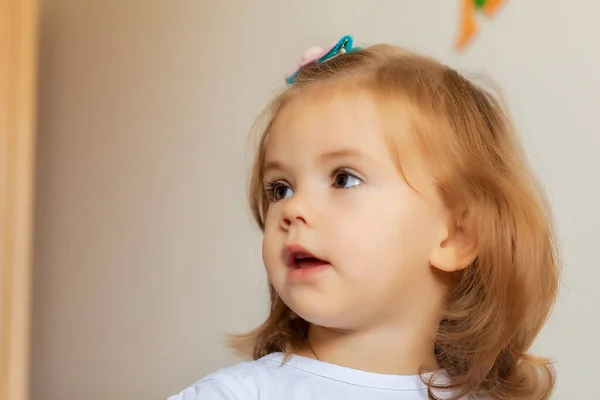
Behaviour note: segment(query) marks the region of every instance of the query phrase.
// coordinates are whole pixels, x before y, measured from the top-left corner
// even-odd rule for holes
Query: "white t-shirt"
[[[283,353],[273,353],[255,361],[240,363],[207,376],[178,394],[170,397],[166,400],[331,400],[339,399],[350,400],[382,400],[386,399],[403,400],[428,400],[427,388],[419,376],[404,376],[379,374],[352,369],[295,355],[283,365]]]

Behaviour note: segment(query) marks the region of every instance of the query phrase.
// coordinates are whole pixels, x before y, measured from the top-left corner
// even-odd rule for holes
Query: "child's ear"
[[[462,213],[462,217],[449,223],[441,234],[439,243],[433,251],[430,258],[430,264],[440,270],[447,272],[454,272],[466,268],[473,263],[477,256],[477,238],[473,230],[465,226],[466,220],[466,213]]]

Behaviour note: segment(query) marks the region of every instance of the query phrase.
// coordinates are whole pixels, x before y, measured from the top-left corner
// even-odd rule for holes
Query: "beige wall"
[[[559,376],[557,399],[588,399],[600,354],[598,309],[600,305],[599,235],[600,172],[598,127],[600,80],[597,70],[600,4],[593,0],[576,2],[539,0],[513,2],[493,21],[485,21],[480,37],[466,55],[455,54],[451,48],[455,32],[458,1],[286,1],[272,0],[248,1],[46,0],[42,2],[40,97],[33,342],[32,400],[162,399],[218,367],[236,360],[224,346],[223,331],[241,331],[258,323],[265,312],[266,286],[260,263],[260,237],[247,212],[245,200],[248,155],[245,137],[254,117],[308,44],[325,44],[348,32],[366,44],[387,40],[426,52],[458,67],[491,74],[505,88],[535,165],[550,190],[557,217],[566,265],[563,292],[555,315],[534,347],[557,359]]]

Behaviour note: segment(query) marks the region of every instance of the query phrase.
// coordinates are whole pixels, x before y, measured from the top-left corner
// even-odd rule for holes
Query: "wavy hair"
[[[499,99],[490,91],[476,85],[454,70],[432,59],[389,45],[376,45],[339,56],[321,64],[313,64],[302,68],[296,80],[272,101],[265,111],[249,191],[251,208],[258,226],[263,230],[268,204],[262,183],[266,144],[273,121],[287,104],[311,86],[338,83],[355,85],[371,92],[391,113],[400,115],[410,141],[424,154],[441,195],[464,229],[474,233],[477,239],[477,257],[469,267],[458,273],[456,283],[450,291],[444,316],[439,326],[435,343],[435,352],[439,365],[449,377],[453,400],[469,395],[482,395],[497,399],[548,399],[553,391],[555,378],[550,360],[531,356],[527,352],[549,316],[557,295],[559,266],[551,215],[543,192],[526,160],[513,126]],[[256,359],[273,352],[290,353],[307,339],[309,323],[293,314],[270,285],[270,313],[266,321],[254,331],[233,338],[233,346],[242,352],[246,350]],[[438,399],[434,393],[438,387],[429,379],[429,398]]]

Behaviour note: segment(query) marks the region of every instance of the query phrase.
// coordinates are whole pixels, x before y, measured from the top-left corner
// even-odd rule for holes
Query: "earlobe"
[[[476,258],[476,251],[470,251],[466,252],[452,246],[439,246],[434,251],[430,259],[430,264],[434,267],[445,272],[455,272],[467,268],[473,263]]]
[[[476,237],[470,229],[468,230],[457,224],[446,231],[445,237],[440,240],[439,243],[433,251],[430,258],[430,264],[434,267],[442,271],[449,272],[455,272],[466,268],[474,262],[478,254],[477,243]]]

